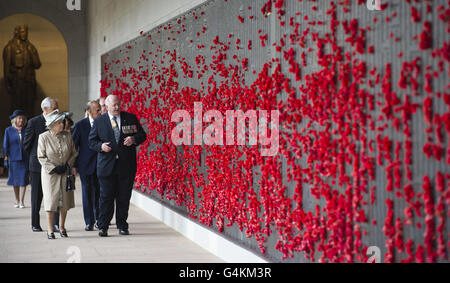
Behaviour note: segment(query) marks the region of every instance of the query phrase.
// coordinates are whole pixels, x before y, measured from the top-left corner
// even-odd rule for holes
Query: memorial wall
[[[142,30],[140,36],[114,48],[102,56],[101,95],[115,94],[121,97],[126,110],[136,114],[145,126],[149,139],[139,150],[136,189],[246,248],[277,262],[365,262],[379,260],[386,262],[425,262],[448,261],[448,207],[450,200],[449,168],[450,96],[448,89],[450,46],[448,40],[450,29],[448,1],[392,1],[378,6],[369,1],[287,1],[210,0],[150,30]],[[247,119],[243,125],[229,111],[239,114],[238,109]],[[243,129],[246,144],[241,146]]]

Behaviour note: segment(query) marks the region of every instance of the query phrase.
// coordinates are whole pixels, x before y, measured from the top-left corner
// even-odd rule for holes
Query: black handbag
[[[68,165],[66,180],[66,192],[71,192],[75,191],[76,187],[75,186],[75,177],[72,173],[70,168]]]

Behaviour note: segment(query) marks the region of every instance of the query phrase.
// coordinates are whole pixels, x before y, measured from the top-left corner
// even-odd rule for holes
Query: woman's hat
[[[25,112],[22,110],[15,110],[13,114],[10,116],[9,117],[10,120],[12,120],[18,116],[22,116],[26,117],[27,116]]]
[[[45,116],[46,123],[46,127],[49,128],[55,123],[61,120],[65,119],[66,115],[66,113],[60,113],[59,110],[54,110],[54,111]]]

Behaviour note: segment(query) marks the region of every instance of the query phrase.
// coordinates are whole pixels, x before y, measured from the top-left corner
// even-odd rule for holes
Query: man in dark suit
[[[98,222],[99,232],[99,236],[106,238],[109,225],[114,213],[114,200],[116,200],[116,224],[119,231],[120,235],[129,235],[129,227],[127,222],[129,206],[135,177],[137,169],[137,165],[136,148],[146,140],[147,136],[136,116],[130,113],[121,111],[121,103],[117,96],[111,95],[106,98],[107,112],[95,120],[89,136],[89,144],[91,149],[98,152],[97,165],[97,170],[100,186],[100,196],[99,205],[100,213]]]
[[[26,128],[23,142],[25,151],[29,154],[29,166],[31,185],[31,208],[32,228],[33,232],[41,232],[42,230],[40,223],[40,216],[39,212],[41,207],[43,196],[41,180],[41,165],[37,158],[37,151],[39,135],[47,131],[45,116],[57,109],[58,109],[58,103],[56,99],[52,98],[45,98],[40,105],[44,113],[28,121],[27,128]],[[55,228],[55,232],[59,231],[59,213],[55,213],[54,224]]]
[[[75,176],[79,172],[82,186],[83,213],[86,227],[85,228],[86,231],[93,231],[94,227],[98,219],[99,209],[99,185],[96,168],[97,164],[97,152],[90,149],[88,137],[95,119],[100,116],[100,104],[96,101],[90,101],[87,106],[88,117],[75,124],[73,132],[73,139],[79,154],[74,164],[73,173]]]

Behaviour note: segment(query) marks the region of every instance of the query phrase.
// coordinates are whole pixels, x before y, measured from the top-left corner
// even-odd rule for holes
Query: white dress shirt
[[[90,115],[88,116],[91,127],[92,129],[94,121],[94,120]]]

